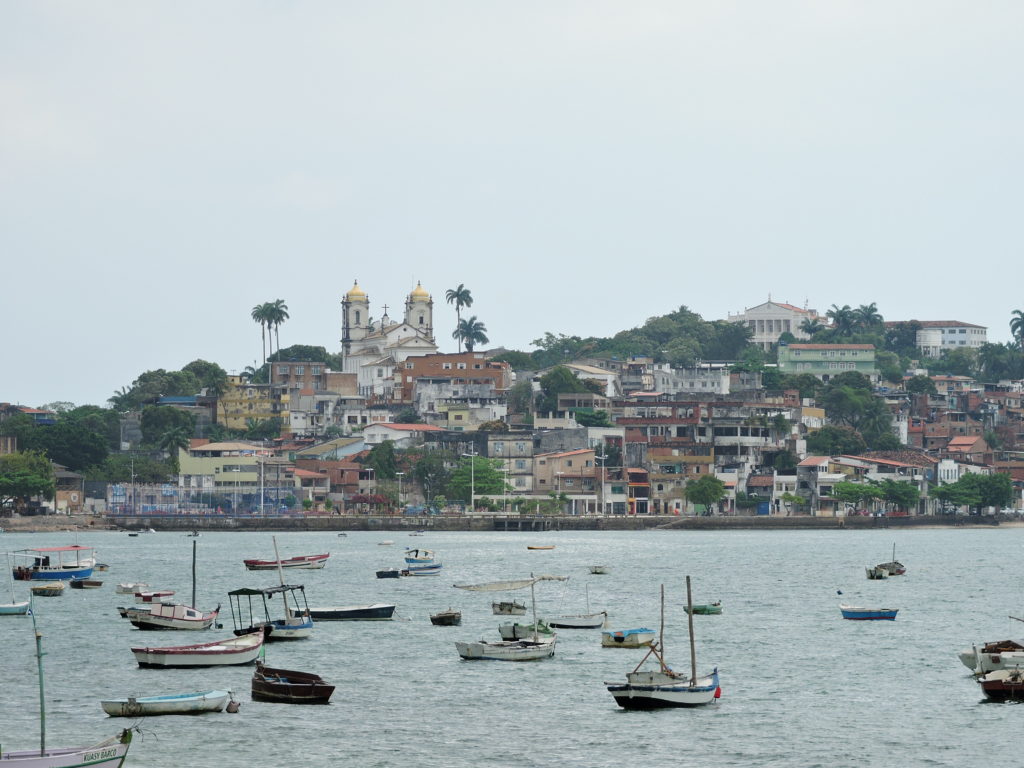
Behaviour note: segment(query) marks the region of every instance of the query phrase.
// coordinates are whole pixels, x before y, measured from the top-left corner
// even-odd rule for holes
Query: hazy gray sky
[[[9,0],[0,5],[0,253],[2,257],[3,358],[0,399],[34,406],[54,400],[99,404],[145,369],[176,369],[198,357],[237,372],[261,356],[260,331],[248,316],[253,305],[282,297],[291,310],[280,341],[339,348],[341,297],[357,278],[374,304],[398,307],[418,279],[435,297],[435,330],[443,350],[453,350],[454,311],[442,298],[446,289],[465,283],[493,344],[523,349],[545,332],[605,336],[685,305],[711,320],[773,298],[816,308],[876,302],[886,319],[956,319],[988,326],[990,340],[1007,341],[1010,312],[1022,307],[1020,250],[1023,3],[1007,2],[789,0],[624,2],[579,1],[187,2]]]

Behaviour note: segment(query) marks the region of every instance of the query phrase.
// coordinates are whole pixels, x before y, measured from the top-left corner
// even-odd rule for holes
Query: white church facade
[[[341,345],[344,372],[358,374],[359,393],[366,396],[391,397],[394,391],[394,370],[408,358],[430,354],[438,352],[433,331],[433,299],[420,283],[406,298],[404,315],[400,321],[389,318],[387,305],[383,305],[383,313],[378,322],[370,316],[370,298],[356,281],[352,289],[346,293],[342,301],[343,316]]]

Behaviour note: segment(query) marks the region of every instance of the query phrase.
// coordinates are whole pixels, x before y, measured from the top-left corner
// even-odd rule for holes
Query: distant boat
[[[549,637],[555,634],[551,627],[542,619],[539,619],[536,624],[523,624],[517,623],[501,624],[498,628],[500,636],[502,640],[518,640],[529,639],[535,634],[539,636]]]
[[[379,542],[378,543],[379,546],[386,546],[393,545],[393,540],[383,540]]]
[[[109,564],[105,563],[101,563],[97,562],[94,567],[94,570],[97,571],[104,572],[109,570]]]
[[[888,576],[897,576],[906,574],[906,567],[895,558],[895,544],[894,542],[892,560],[888,562],[879,564],[874,567],[877,569],[884,569]]]
[[[10,563],[10,554],[7,555],[8,565],[8,572],[10,584],[11,601],[8,603],[0,603],[0,616],[7,615],[25,615],[29,612],[30,601],[19,601],[16,599],[15,584],[13,574]]]
[[[61,596],[65,590],[65,583],[60,581],[48,581],[31,585],[30,590],[34,596],[41,597],[48,597]]]
[[[586,612],[582,614],[553,616],[547,619],[548,625],[554,628],[569,629],[592,629],[600,627],[606,623],[607,617],[607,611],[590,612],[589,599],[589,587],[585,585]]]
[[[310,614],[313,619],[319,621],[354,621],[377,620],[391,620],[396,607],[392,604],[373,604],[371,605],[341,606],[310,609]]]
[[[401,574],[401,570],[397,568],[389,568],[376,571],[376,578],[399,578]]]
[[[187,537],[196,538],[200,537],[202,535],[199,531],[194,530],[186,535]]]
[[[866,575],[868,580],[881,580],[889,578],[889,571],[885,566],[880,564],[872,567],[866,567]]]
[[[649,646],[656,637],[656,631],[645,628],[635,628],[623,630],[607,630],[602,632],[601,647],[636,648]]]
[[[72,589],[93,589],[102,587],[103,582],[99,580],[89,579],[74,579],[69,582]]]
[[[690,675],[675,673],[664,661],[664,586],[661,593],[661,629],[658,641],[652,643],[648,652],[632,672],[627,673],[625,683],[606,683],[607,690],[612,694],[617,704],[625,709],[644,710],[674,707],[692,707],[710,704],[720,696],[718,668],[714,668],[710,675],[698,676],[697,672],[692,609],[688,614],[691,666]],[[653,656],[658,663],[658,669],[641,669],[646,661]],[[687,605],[692,608],[692,601],[689,576],[687,576]]]
[[[496,615],[526,615],[526,607],[525,603],[518,601],[501,601],[499,602],[492,602],[492,613]]]
[[[684,606],[684,611],[696,615],[716,615],[721,614],[723,609],[720,601],[709,604],[694,604],[692,607],[688,606]]]
[[[555,549],[555,545],[528,545],[527,548],[529,550],[551,550]]]
[[[150,586],[148,583],[140,582],[131,582],[118,584],[115,590],[116,594],[124,594],[133,595],[137,592],[139,592]]]
[[[439,612],[430,616],[430,620],[433,625],[440,626],[455,626],[461,624],[462,615],[461,612],[450,609]]]
[[[114,717],[133,717],[167,715],[189,715],[222,711],[232,697],[231,691],[223,690],[211,690],[200,692],[143,697],[130,697],[101,700],[100,705],[107,714]]]
[[[894,620],[899,609],[883,608],[869,608],[839,604],[843,619],[854,620]]]
[[[279,566],[283,568],[320,569],[324,568],[330,553],[323,554],[298,556],[279,560],[268,560],[248,559],[242,561],[248,570],[276,570]]]
[[[347,533],[345,532],[340,532],[336,534],[339,537],[347,537]]]
[[[235,635],[244,635],[257,630],[263,630],[268,641],[304,639],[313,633],[314,625],[305,596],[304,585],[283,585],[261,589],[243,588],[233,590],[228,593]],[[281,596],[283,618],[271,618],[267,600]],[[262,612],[254,608],[253,597],[258,597],[257,606],[262,605]]]
[[[264,643],[264,635],[261,631],[246,635],[206,643],[180,646],[156,647],[136,647],[130,648],[141,668],[183,668],[249,664],[255,661]]]
[[[589,568],[591,574],[601,575],[610,573],[610,567],[606,565],[590,565]]]
[[[251,684],[251,696],[254,701],[297,704],[328,704],[336,686],[329,684],[316,674],[268,667],[258,660]]]

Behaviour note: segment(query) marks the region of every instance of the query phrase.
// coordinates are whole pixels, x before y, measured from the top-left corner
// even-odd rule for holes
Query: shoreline
[[[413,532],[417,530],[536,533],[572,530],[622,531],[627,530],[844,530],[1024,527],[1024,520],[1013,516],[992,516],[841,517],[837,518],[805,516],[783,517],[742,516],[734,517],[621,516],[609,517],[570,516],[513,516],[491,515],[469,516],[321,516],[264,518],[212,516],[150,516],[54,515],[28,517],[0,518],[0,527],[4,534],[99,530],[128,532],[149,529],[167,532],[259,531],[388,532]]]

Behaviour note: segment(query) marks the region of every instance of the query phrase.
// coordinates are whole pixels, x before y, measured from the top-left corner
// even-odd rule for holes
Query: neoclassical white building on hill
[[[767,302],[748,308],[742,313],[728,315],[726,321],[745,324],[754,331],[751,341],[767,352],[773,345],[777,344],[782,333],[789,332],[798,340],[806,340],[811,337],[799,328],[805,320],[823,320],[816,310],[798,307],[787,303],[774,302],[770,298]]]

